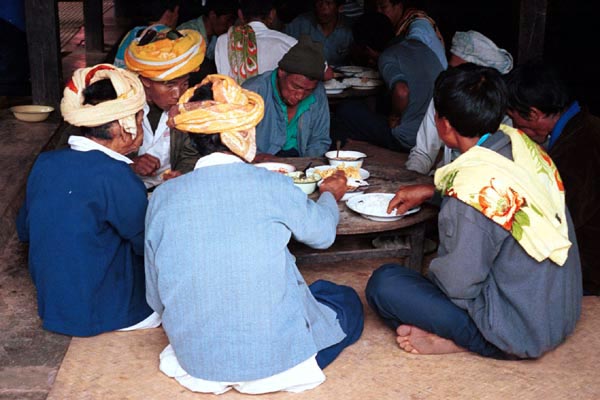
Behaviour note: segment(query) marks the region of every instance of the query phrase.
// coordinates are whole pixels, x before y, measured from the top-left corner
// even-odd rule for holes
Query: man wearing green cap
[[[329,149],[331,142],[329,133],[330,121],[328,101],[322,82],[327,65],[323,53],[322,44],[311,40],[309,36],[302,36],[296,45],[289,50],[280,61],[277,69],[263,73],[244,82],[243,87],[261,95],[265,101],[264,119],[256,126],[256,138],[258,154],[256,160],[262,160],[273,155],[283,157],[310,157],[321,156]]]

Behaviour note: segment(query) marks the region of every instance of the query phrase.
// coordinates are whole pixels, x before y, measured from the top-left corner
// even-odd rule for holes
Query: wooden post
[[[546,22],[546,17],[548,5],[546,0],[521,0],[520,7],[519,29],[518,50],[518,55],[517,60],[519,64],[532,60],[542,58],[544,51],[544,41]]]
[[[84,0],[83,6],[84,16],[84,23],[85,39],[86,53],[91,52],[104,52],[103,19],[103,4],[102,0]]]
[[[62,65],[60,53],[60,45],[58,7],[57,1],[39,0],[25,0],[26,29],[31,80],[33,103],[38,104],[50,105],[56,108],[59,104],[62,96]]]

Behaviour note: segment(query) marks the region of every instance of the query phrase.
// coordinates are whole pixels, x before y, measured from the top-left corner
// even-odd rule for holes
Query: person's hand
[[[343,170],[338,170],[332,175],[325,179],[321,184],[319,188],[320,193],[329,192],[335,197],[336,201],[339,201],[343,197],[347,190],[347,179],[345,174]]]
[[[272,161],[278,159],[278,157],[274,155],[267,153],[257,153],[253,161],[253,163],[265,162]]]
[[[168,181],[166,180],[172,179],[178,177],[182,175],[182,172],[180,171],[174,170],[174,171],[169,169],[162,174],[162,177],[163,181]]]
[[[153,176],[160,167],[160,162],[158,158],[149,154],[143,154],[142,156],[134,157],[131,166],[135,173],[142,176]]]
[[[418,185],[412,185],[400,187],[393,198],[390,201],[387,210],[387,214],[391,213],[396,208],[396,215],[400,215],[432,198],[435,192],[435,186],[428,184],[422,184]]]
[[[390,114],[388,117],[388,125],[390,129],[396,128],[395,127],[399,124],[401,120],[401,116],[393,114]]]
[[[406,82],[400,81],[395,83],[391,94],[391,102],[392,114],[398,115],[402,115],[406,110],[408,106],[409,102],[410,94],[410,90]]]
[[[328,65],[324,73],[324,77],[323,80],[326,81],[330,80],[334,78],[334,72],[331,66]]]

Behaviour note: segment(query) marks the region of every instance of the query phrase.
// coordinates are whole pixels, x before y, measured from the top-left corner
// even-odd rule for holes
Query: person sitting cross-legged
[[[182,131],[188,132],[201,154],[194,171],[160,186],[153,192],[147,214],[145,246],[148,302],[163,317],[163,326],[170,342],[160,355],[160,370],[192,391],[220,394],[233,388],[240,392],[256,394],[279,391],[301,392],[315,387],[324,381],[323,369],[360,337],[363,327],[362,303],[353,288],[322,280],[307,285],[287,247],[291,238],[315,248],[325,249],[333,243],[339,218],[337,202],[346,191],[346,179],[343,173],[322,182],[318,201],[312,200],[287,177],[249,164],[255,156],[255,126],[263,115],[263,100],[257,93],[241,89],[231,77],[210,74],[201,84],[189,89],[170,113],[170,123]]]
[[[145,98],[142,84],[134,73],[106,64],[101,64],[93,67],[77,69],[64,91],[61,109],[64,120],[81,129],[81,135],[68,137],[69,148],[42,153],[35,162],[28,179],[25,201],[18,214],[17,227],[20,240],[29,243],[29,269],[37,291],[38,311],[44,329],[72,336],[93,336],[107,331],[152,328],[160,325],[160,317],[146,304],[143,256],[144,222],[147,205],[147,195],[144,185],[129,166],[132,162],[126,155],[138,148],[143,138],[141,123]]]
[[[427,277],[397,264],[385,264],[375,271],[367,283],[366,292],[367,301],[388,326],[396,330],[399,347],[413,354],[435,354],[468,351],[493,358],[536,358],[559,345],[572,333],[580,316],[582,299],[581,268],[573,222],[566,206],[563,184],[555,165],[545,151],[522,132],[500,123],[505,112],[507,99],[506,86],[497,70],[472,64],[464,64],[441,73],[436,81],[434,98],[438,133],[445,144],[462,152],[458,159],[436,171],[434,183],[443,196],[439,217],[440,244],[436,258],[431,261]],[[388,206],[388,211],[404,212],[433,194],[433,188],[424,185],[400,188]]]

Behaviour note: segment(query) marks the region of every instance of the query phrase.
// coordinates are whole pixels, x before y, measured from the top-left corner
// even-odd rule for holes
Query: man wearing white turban
[[[479,32],[471,30],[466,32],[456,32],[453,37],[448,66],[453,67],[469,62],[477,65],[490,67],[496,69],[502,74],[507,74],[513,67],[513,58],[507,50],[497,47],[494,42]],[[405,168],[424,174],[428,174],[434,165],[441,148],[443,147],[443,156],[437,167],[445,166],[460,154],[445,146],[439,137],[434,118],[436,114],[432,99],[417,132],[416,143],[410,152]],[[506,115],[501,123],[512,127],[512,120]]]
[[[43,153],[37,159],[29,175],[25,201],[19,212],[17,224],[19,239],[29,243],[29,268],[37,290],[38,310],[44,329],[72,336],[90,336],[113,330],[126,330],[157,327],[161,320],[147,305],[145,297],[143,257],[144,221],[147,204],[147,195],[143,184],[128,165],[132,162],[126,155],[138,148],[142,140],[141,119],[145,98],[141,82],[134,74],[107,64],[101,64],[96,66],[77,70],[65,88],[61,108],[64,119],[71,124],[81,127],[81,136],[71,136],[68,141],[70,148]]]

